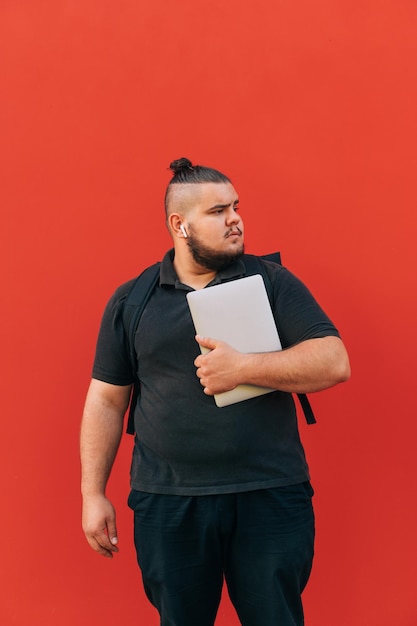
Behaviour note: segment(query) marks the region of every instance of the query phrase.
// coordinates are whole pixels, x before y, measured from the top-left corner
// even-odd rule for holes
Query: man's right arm
[[[114,552],[118,552],[115,512],[112,504],[106,497],[105,492],[106,486],[120,442],[123,430],[123,419],[129,403],[131,391],[131,385],[124,386],[114,385],[93,379],[90,385],[86,400],[81,426],[80,447],[82,477],[81,488],[83,499],[83,529],[88,542],[93,549],[104,556],[112,558]]]

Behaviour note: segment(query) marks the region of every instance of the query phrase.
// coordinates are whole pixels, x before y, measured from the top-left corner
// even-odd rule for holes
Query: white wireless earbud
[[[187,232],[186,232],[185,228],[181,223],[180,228],[180,229],[184,237],[187,238],[188,236]]]

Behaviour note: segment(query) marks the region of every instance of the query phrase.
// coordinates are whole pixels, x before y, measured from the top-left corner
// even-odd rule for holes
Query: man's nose
[[[241,220],[241,219],[238,213],[232,208],[229,208],[227,212],[226,217],[226,221],[227,225],[229,225],[238,224]]]

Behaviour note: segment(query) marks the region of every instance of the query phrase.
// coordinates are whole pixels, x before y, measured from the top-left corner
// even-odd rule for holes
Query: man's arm
[[[350,367],[347,352],[342,342],[338,337],[332,336],[307,340],[283,351],[253,354],[243,354],[235,350],[224,342],[197,336],[197,340],[200,345],[209,349],[208,353],[198,356],[195,361],[198,376],[206,394],[211,395],[231,390],[240,384],[252,384],[293,393],[309,393],[323,390],[346,380],[350,377]]]
[[[82,476],[81,487],[83,499],[83,513],[82,526],[88,542],[93,549],[104,556],[112,558],[114,552],[118,552],[117,543],[117,534],[114,508],[105,495],[106,486],[120,442],[123,430],[123,419],[130,400],[131,386],[117,386],[93,379],[90,385],[86,400],[81,427],[80,446]]]

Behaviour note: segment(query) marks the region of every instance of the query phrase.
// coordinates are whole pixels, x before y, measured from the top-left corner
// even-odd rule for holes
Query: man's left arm
[[[196,338],[201,347],[209,348],[209,352],[196,358],[197,375],[207,395],[212,395],[231,390],[240,384],[251,384],[293,393],[310,393],[320,391],[348,380],[350,376],[350,367],[348,355],[343,343],[339,337],[329,336],[305,340],[287,349],[277,352],[243,354],[235,350],[225,342],[197,336]]]

